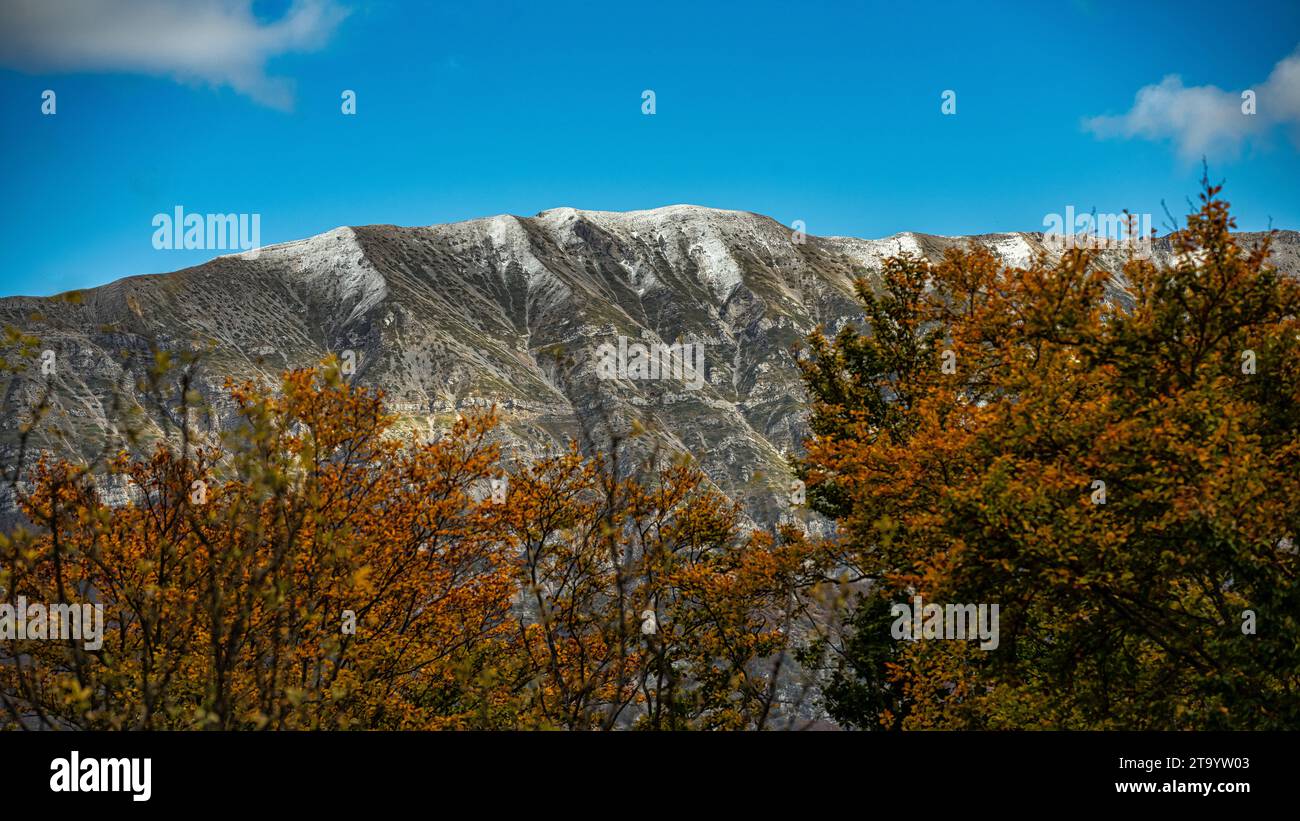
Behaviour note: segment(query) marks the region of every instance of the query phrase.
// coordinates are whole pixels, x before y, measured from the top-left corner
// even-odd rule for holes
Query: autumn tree
[[[477,486],[499,472],[497,448],[486,440],[493,418],[465,420],[438,442],[412,445],[382,435],[389,422],[378,393],[350,386],[333,369],[292,371],[274,393],[250,384],[229,386],[241,420],[222,447],[159,445],[147,459],[118,455],[104,477],[67,462],[41,461],[21,499],[24,514],[37,528],[0,539],[6,601],[64,602],[95,601],[104,606],[104,646],[92,653],[77,641],[26,640],[6,643],[0,690],[11,723],[19,726],[89,728],[395,728],[457,726],[494,709],[476,679],[491,660],[492,638],[504,629],[513,591],[513,567],[491,535],[491,509]],[[125,503],[107,504],[101,490],[115,479],[128,491]]]
[[[658,455],[624,469],[618,442],[606,454],[586,455],[573,448],[530,461],[506,461],[496,442],[497,413],[469,414],[438,438],[424,442],[396,433],[380,392],[351,384],[332,361],[322,368],[287,371],[278,385],[226,384],[238,422],[217,441],[184,427],[153,440],[146,456],[123,449],[101,467],[44,456],[15,488],[29,526],[0,537],[0,581],[6,603],[98,604],[104,612],[103,646],[51,634],[14,637],[0,645],[0,700],[8,725],[29,728],[322,729],[762,728],[806,716],[791,657],[808,619],[808,595],[821,579],[813,548],[794,529],[777,536],[745,529],[739,511],[688,461]],[[159,409],[188,420],[195,361],[176,364],[160,353],[149,375]]]
[[[1219,187],[1206,184],[1199,211],[1168,239],[1171,253],[1161,262],[1134,252],[1114,282],[1086,247],[1015,268],[978,247],[949,252],[937,265],[909,256],[887,262],[878,284],[858,283],[868,327],[843,329],[833,340],[816,334],[801,365],[812,399],[812,437],[804,470],[814,505],[838,519],[843,532],[834,557],[841,574],[863,582],[852,629],[831,643],[831,713],[856,726],[987,728],[1294,728],[1300,725],[1300,605],[1296,544],[1300,512],[1300,286],[1270,264],[1270,241],[1241,245]],[[898,641],[890,632],[889,606],[919,594],[931,602],[999,604],[1000,646],[988,652],[964,641]]]
[[[655,452],[629,472],[619,469],[617,442],[610,457],[586,458],[575,449],[531,463],[511,479],[512,502],[505,508],[507,539],[520,556],[523,608],[518,625],[518,646],[532,678],[532,720],[543,726],[583,729],[634,727],[649,729],[756,728],[797,718],[798,707],[780,693],[792,646],[791,626],[806,619],[801,593],[819,580],[807,560],[813,551],[794,532],[781,539],[740,527],[738,508],[709,485],[703,473],[687,460],[665,460]]]

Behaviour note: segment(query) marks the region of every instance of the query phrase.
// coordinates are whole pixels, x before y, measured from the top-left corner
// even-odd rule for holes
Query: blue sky
[[[260,213],[263,244],[301,238],[347,224],[423,225],[501,213],[529,215],[550,207],[625,210],[687,203],[760,212],[820,235],[883,236],[905,230],[945,234],[1042,229],[1044,216],[1066,209],[1152,213],[1163,222],[1162,198],[1180,216],[1196,192],[1204,153],[1245,229],[1300,228],[1299,71],[1274,71],[1300,45],[1300,5],[1294,2],[1056,3],[629,3],[381,2],[309,0],[252,3],[194,0],[178,36],[160,11],[131,29],[140,42],[106,46],[101,24],[14,0],[0,14],[0,242],[6,250],[0,294],[45,294],[198,264],[214,251],[154,250],[152,218],[179,205],[189,212]],[[1259,116],[1242,132],[1232,117],[1241,89],[1262,89]],[[1135,94],[1170,75],[1175,81],[1135,108]],[[339,111],[344,88],[357,92],[356,116]],[[941,114],[941,93],[957,92],[957,114]],[[55,115],[40,112],[45,88],[57,92]],[[644,89],[656,92],[656,114],[641,114]],[[123,0],[102,1],[120,23]]]

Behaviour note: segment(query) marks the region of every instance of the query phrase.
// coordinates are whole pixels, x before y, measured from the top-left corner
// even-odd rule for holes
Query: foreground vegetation
[[[866,323],[829,338],[815,334],[800,362],[811,398],[812,438],[797,468],[812,507],[838,523],[837,537],[814,542],[790,526],[775,534],[746,529],[738,512],[690,462],[653,455],[627,466],[618,442],[603,456],[570,450],[522,464],[502,459],[493,412],[464,418],[431,442],[396,436],[381,394],[350,383],[334,364],[286,373],[278,385],[228,384],[239,422],[217,442],[180,430],[90,466],[45,457],[10,483],[27,523],[0,538],[3,602],[100,602],[105,617],[102,647],[75,640],[13,639],[0,643],[0,724],[25,728],[746,729],[804,726],[822,709],[841,725],[864,728],[1300,728],[1300,587],[1296,582],[1300,484],[1300,286],[1268,265],[1268,246],[1239,248],[1227,204],[1207,184],[1200,211],[1171,239],[1179,255],[1167,266],[1134,256],[1123,269],[1131,305],[1114,299],[1087,249],[1012,269],[977,247],[931,262],[906,256],[888,262],[877,283],[859,282]],[[999,605],[1001,634],[995,650],[968,641],[898,640],[893,604],[924,601]],[[176,367],[161,353],[151,377],[173,417],[188,420],[193,362]],[[11,332],[9,367],[36,349],[33,341]]]

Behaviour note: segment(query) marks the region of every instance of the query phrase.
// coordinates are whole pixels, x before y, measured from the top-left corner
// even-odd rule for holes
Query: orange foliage
[[[736,512],[690,465],[650,463],[632,474],[572,450],[517,468],[504,504],[493,504],[488,481],[505,473],[493,438],[495,411],[461,420],[439,440],[420,444],[391,435],[381,395],[347,383],[333,366],[287,373],[275,392],[250,384],[228,385],[241,422],[222,445],[161,442],[146,460],[119,454],[101,476],[65,462],[40,461],[21,497],[22,510],[37,529],[0,537],[6,602],[99,602],[104,613],[103,645],[34,639],[13,642],[0,668],[0,692],[9,725],[30,727],[282,729],[295,728],[760,727],[782,710],[777,690],[800,585],[808,585],[802,541],[777,546],[764,534],[742,535]]]

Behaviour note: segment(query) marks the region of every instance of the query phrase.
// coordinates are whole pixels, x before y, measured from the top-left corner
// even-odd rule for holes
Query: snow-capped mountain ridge
[[[818,324],[832,331],[862,315],[853,293],[854,278],[874,275],[887,257],[906,252],[938,258],[947,248],[975,241],[1017,266],[1048,250],[1035,232],[952,237],[906,232],[879,239],[806,236],[759,213],[674,205],[643,211],[617,212],[554,208],[530,217],[502,215],[424,227],[344,226],[304,240],[281,243],[163,275],[132,277],[82,292],[79,302],[21,297],[0,299],[0,322],[36,336],[58,356],[52,404],[74,436],[62,442],[47,428],[37,433],[41,446],[90,454],[103,440],[114,390],[128,392],[153,361],[150,347],[208,349],[197,387],[216,411],[211,430],[232,422],[222,385],[226,378],[272,378],[284,368],[314,365],[329,353],[354,352],[359,382],[382,388],[400,417],[399,430],[426,434],[446,426],[461,410],[496,402],[504,412],[503,437],[514,453],[532,454],[572,439],[592,449],[637,423],[647,431],[636,446],[693,454],[721,490],[742,502],[755,521],[770,522],[787,512],[788,467],[779,454],[798,451],[806,432],[802,389],[791,353]],[[651,342],[689,341],[704,345],[706,383],[699,391],[672,380],[600,379],[593,351],[619,338]],[[44,390],[40,376],[21,376],[10,386],[0,428],[0,449],[15,443],[25,408]],[[1282,231],[1274,241],[1280,268],[1300,272],[1300,234]],[[1100,264],[1117,272],[1124,254],[1106,251]]]

